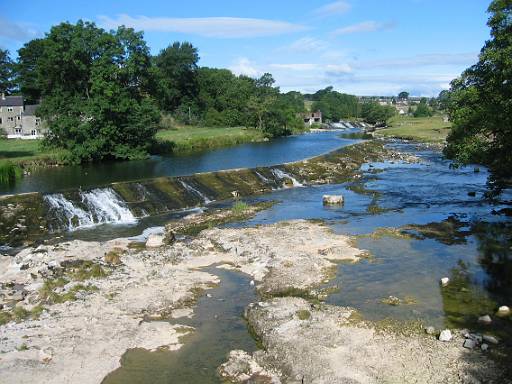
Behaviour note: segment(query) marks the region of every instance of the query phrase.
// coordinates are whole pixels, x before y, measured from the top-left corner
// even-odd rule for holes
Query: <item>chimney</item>
[[[1,94],[1,99],[3,100],[7,99],[5,98],[5,94],[3,91]]]

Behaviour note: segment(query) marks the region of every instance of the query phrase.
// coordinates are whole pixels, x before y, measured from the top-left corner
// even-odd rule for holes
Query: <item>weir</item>
[[[62,231],[71,231],[103,224],[118,224],[129,225],[144,217],[168,213],[173,211],[203,206],[214,201],[232,199],[234,195],[241,197],[270,192],[285,187],[300,187],[305,185],[338,182],[343,181],[365,161],[381,154],[382,144],[366,142],[340,149],[325,155],[312,159],[270,167],[261,167],[249,169],[239,169],[206,173],[199,173],[189,176],[155,178],[128,182],[113,183],[88,190],[65,190],[50,194],[32,193],[0,197],[0,245],[16,246],[29,244],[38,238]],[[329,178],[324,177],[329,172]]]

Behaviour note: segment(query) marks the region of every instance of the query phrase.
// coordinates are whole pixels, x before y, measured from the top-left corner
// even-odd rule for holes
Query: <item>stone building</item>
[[[303,120],[305,125],[311,126],[314,124],[322,124],[322,113],[321,111],[318,111],[314,112],[309,112],[302,114]]]
[[[0,98],[0,133],[7,136],[7,138],[35,139],[43,137],[46,130],[43,126],[40,118],[35,115],[38,105],[25,105],[24,101],[22,96],[5,96],[3,93]]]

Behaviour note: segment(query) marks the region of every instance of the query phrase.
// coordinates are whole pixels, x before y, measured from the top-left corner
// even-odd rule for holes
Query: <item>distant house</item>
[[[314,124],[322,124],[322,113],[321,111],[317,111],[315,112],[309,112],[302,114],[303,120],[305,125],[307,125],[311,126]]]
[[[0,98],[0,131],[8,136],[6,138],[35,139],[44,136],[45,130],[42,125],[40,118],[35,115],[38,105],[25,105],[24,101],[22,96],[5,96],[3,93]]]

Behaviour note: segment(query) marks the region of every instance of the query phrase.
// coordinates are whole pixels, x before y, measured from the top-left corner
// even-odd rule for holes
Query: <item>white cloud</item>
[[[0,16],[0,38],[22,42],[33,38],[38,34],[35,30],[22,24],[12,22]]]
[[[330,3],[329,3],[317,9],[313,12],[319,16],[325,17],[343,14],[347,12],[351,9],[351,5],[348,2],[344,1],[337,1]]]
[[[316,70],[320,67],[319,66],[318,64],[306,63],[291,63],[287,64],[270,64],[270,67],[274,69],[288,70],[295,71],[309,71]]]
[[[325,42],[325,41],[310,37],[304,37],[295,41],[285,48],[285,49],[293,52],[304,53],[315,51],[317,52],[320,51],[326,51],[329,47],[329,43]]]
[[[239,75],[244,75],[252,77],[257,77],[263,73],[247,58],[243,57],[237,59],[229,68],[234,74]]]
[[[372,32],[391,29],[395,27],[395,23],[391,22],[384,22],[368,21],[363,22],[336,29],[333,33],[335,35],[341,35],[357,33],[366,32]]]
[[[426,54],[403,58],[369,61],[352,64],[356,67],[360,69],[387,68],[387,67],[392,69],[398,67],[410,67],[431,66],[460,65],[467,66],[475,63],[478,59],[478,52],[466,52],[464,53],[442,53]]]
[[[307,63],[287,63],[283,64],[270,64],[269,67],[273,69],[283,70],[298,71],[313,71],[319,73],[326,72],[336,74],[347,73],[351,73],[351,67],[347,64],[329,64]]]
[[[111,18],[106,16],[98,16],[101,26],[108,29],[116,28],[120,25],[131,27],[137,30],[167,32],[172,32],[192,34],[209,37],[222,38],[240,38],[270,36],[291,33],[306,30],[305,26],[284,21],[262,19],[246,18],[224,17],[186,18],[154,17],[139,16],[133,17],[122,13],[115,18]]]

